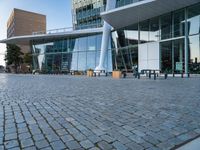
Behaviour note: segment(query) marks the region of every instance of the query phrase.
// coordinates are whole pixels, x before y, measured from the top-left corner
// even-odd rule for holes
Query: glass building
[[[85,71],[88,69],[95,69],[98,65],[100,61],[100,56],[105,55],[104,67],[108,73],[115,69],[119,69],[127,72],[131,72],[137,67],[139,71],[146,69],[154,69],[169,73],[189,73],[200,74],[200,0],[145,0],[72,0],[73,29],[75,30],[64,33],[37,35],[32,35],[24,37],[14,37],[0,42],[7,43],[29,42],[32,49],[33,55],[33,65],[34,69],[49,73],[60,72],[68,72],[72,70],[77,71]],[[104,41],[104,37],[106,30],[104,30],[104,21],[108,23],[112,28],[111,33],[109,30],[109,40]],[[107,11],[108,1],[114,2],[115,8]],[[102,45],[107,42],[108,46],[104,52],[104,50]]]
[[[73,26],[75,30],[80,29],[93,28],[102,27],[103,23],[103,21],[100,15],[100,13],[104,11],[105,10],[106,0],[73,0],[72,3],[72,10]]]
[[[102,27],[103,25],[103,19],[102,19],[100,14],[105,11],[106,5],[106,0],[72,0],[72,10],[73,26],[75,30],[80,29],[93,28]],[[126,5],[140,1],[142,0],[116,0],[116,7],[120,7]]]
[[[197,4],[174,11],[139,22],[119,29],[114,30],[112,33],[112,39],[113,43],[112,45],[115,50],[112,51],[113,57],[113,64],[113,68],[123,69],[132,71],[132,66],[139,65],[138,57],[139,46],[147,43],[159,43],[159,64],[161,72],[176,73],[185,73],[185,63],[187,60],[188,68],[188,72],[193,73],[200,73],[200,10],[200,3]],[[185,57],[185,53],[186,49],[188,51],[188,55],[189,56]]]
[[[83,71],[83,72],[89,69],[95,69],[95,68],[99,61],[101,44],[102,34],[96,34],[96,35],[68,38],[70,37],[64,38],[53,39],[47,40],[33,40],[32,42],[33,58],[33,66],[35,70],[39,70],[44,73],[67,73],[71,71]],[[106,68],[107,73],[112,71],[112,61],[111,50],[109,50],[106,55],[106,59],[104,65]]]

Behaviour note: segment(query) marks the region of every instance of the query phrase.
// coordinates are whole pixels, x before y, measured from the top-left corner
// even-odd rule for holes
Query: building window
[[[189,31],[189,35],[197,34],[200,33],[200,4],[193,6],[188,8],[188,23]]]
[[[177,37],[184,36],[185,34],[185,13],[184,9],[182,10],[176,11],[173,15],[173,37]]]
[[[150,42],[154,42],[159,40],[159,18],[152,18],[154,19],[150,19],[150,23],[149,27],[150,25],[149,34],[149,40]]]
[[[190,73],[196,73],[200,74],[200,35],[196,35],[194,36],[190,36],[189,39],[189,69]]]
[[[140,37],[140,43],[145,43],[149,41],[149,21],[145,21],[140,23],[139,23]]]
[[[166,39],[168,39],[172,37],[172,19],[171,12],[170,14],[166,14],[168,15],[161,16],[161,40]]]

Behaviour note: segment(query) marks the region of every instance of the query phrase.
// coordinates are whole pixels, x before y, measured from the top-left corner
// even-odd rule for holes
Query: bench
[[[144,69],[142,70],[141,71],[141,72],[136,74],[135,77],[136,78],[140,79],[140,75],[142,74],[146,74],[146,77],[149,77],[150,80],[152,75],[154,76],[154,80],[156,80],[156,79],[159,75],[160,73],[161,75],[161,70],[155,69]],[[168,75],[166,72],[164,75],[165,80],[166,78],[167,80]]]

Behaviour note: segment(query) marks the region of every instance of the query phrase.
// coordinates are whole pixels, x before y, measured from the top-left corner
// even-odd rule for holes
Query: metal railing
[[[62,28],[56,29],[46,30],[34,32],[33,31],[32,35],[36,35],[49,34],[62,33],[66,32],[73,31],[73,27],[68,27],[66,28]]]

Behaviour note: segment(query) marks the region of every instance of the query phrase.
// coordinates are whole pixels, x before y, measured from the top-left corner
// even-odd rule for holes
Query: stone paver
[[[115,80],[108,77],[92,78],[65,76],[43,75],[10,75],[0,74],[0,149],[63,149],[76,150],[80,149],[101,150],[113,150],[117,149],[122,150],[144,150],[142,149],[155,150],[170,149],[200,135],[200,113],[199,109],[200,103],[199,99],[200,95],[200,78],[180,79],[182,78],[170,78],[166,80],[147,80],[129,79]]]

